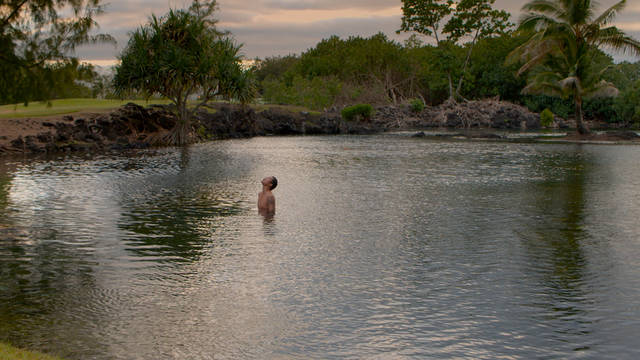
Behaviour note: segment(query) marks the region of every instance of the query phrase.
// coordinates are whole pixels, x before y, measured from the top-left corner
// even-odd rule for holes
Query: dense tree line
[[[460,45],[449,43],[438,46],[423,43],[415,36],[401,44],[380,33],[369,37],[352,37],[341,39],[335,36],[323,40],[314,47],[298,55],[277,56],[259,60],[256,66],[256,75],[264,101],[276,103],[302,105],[318,110],[357,103],[370,103],[376,105],[404,103],[415,97],[430,105],[439,105],[450,98],[449,73],[455,78],[464,77],[459,93],[461,97],[470,100],[493,98],[510,101],[524,105],[537,113],[548,108],[555,114],[564,118],[574,115],[575,110],[570,97],[562,98],[543,95],[526,95],[521,92],[527,85],[528,76],[517,76],[518,69],[524,64],[519,61],[512,63],[506,61],[508,55],[528,41],[531,33],[511,31],[501,35],[477,40],[466,70],[462,71],[469,44]],[[586,100],[583,105],[585,118],[612,122],[633,123],[640,122],[640,62],[615,64],[611,56],[594,48],[591,57],[594,67],[607,70],[602,72],[603,79],[613,84],[619,91],[618,97]]]

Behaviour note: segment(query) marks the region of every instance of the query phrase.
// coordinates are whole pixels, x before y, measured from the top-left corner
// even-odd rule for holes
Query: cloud
[[[394,32],[400,27],[401,17],[401,1],[395,0],[219,0],[219,27],[232,32],[237,40],[244,44],[243,53],[249,58],[300,53],[314,46],[321,40],[335,34],[342,37],[353,35],[370,36],[378,32],[383,32],[392,39],[401,40],[407,37],[407,34],[398,35]],[[184,8],[190,4],[190,0],[110,0],[105,14],[97,18],[101,32],[113,35],[118,42],[117,49],[110,45],[94,45],[81,47],[77,53],[82,59],[112,61],[126,44],[129,37],[129,33],[147,21],[151,14],[161,15],[167,12],[169,8]],[[629,4],[623,13],[618,16],[616,24],[636,38],[640,40],[640,3]],[[513,14],[512,22],[517,22],[521,7],[527,0],[496,0],[494,7],[506,10]],[[600,12],[614,4],[618,0],[601,0]],[[616,59],[627,59],[628,57],[616,55]]]
[[[389,0],[353,0],[349,1],[339,0],[270,0],[262,2],[269,8],[278,9],[301,10],[329,10],[352,9],[359,9],[364,11],[384,9],[392,7],[399,7],[399,1]]]
[[[265,0],[249,1],[227,0],[219,0],[219,5],[221,9],[241,9],[258,12],[265,10],[269,11],[288,10],[330,10],[353,9],[359,9],[363,11],[378,10],[387,8],[400,7],[400,1],[396,0],[299,0]]]
[[[345,18],[321,21],[305,24],[296,24],[258,25],[251,27],[228,28],[239,41],[244,43],[244,51],[248,58],[259,57],[263,58],[268,56],[283,55],[302,52],[314,46],[323,39],[335,35],[342,37],[355,36],[368,37],[382,31],[394,39],[406,38],[406,36],[399,36],[394,33],[399,26],[399,17],[387,17],[363,18],[359,19]],[[242,39],[248,39],[252,42],[248,43]]]

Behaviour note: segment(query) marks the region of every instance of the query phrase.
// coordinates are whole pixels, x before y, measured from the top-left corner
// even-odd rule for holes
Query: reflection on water
[[[536,293],[530,294],[531,304],[536,310],[533,315],[539,322],[539,331],[555,341],[569,343],[575,352],[589,350],[594,339],[586,335],[591,334],[595,319],[589,314],[593,301],[588,290],[589,280],[587,258],[582,249],[590,234],[584,230],[587,186],[587,180],[593,165],[581,148],[577,148],[559,163],[557,159],[547,158],[540,164],[543,171],[550,172],[561,170],[564,174],[560,179],[548,175],[545,181],[536,184],[530,193],[535,207],[531,217],[534,221],[525,225],[520,235],[526,248],[530,261],[524,270],[533,278],[538,278],[539,286]]]
[[[439,141],[387,135],[364,137],[279,137],[215,142],[186,148],[136,152],[129,155],[0,161],[0,341],[60,354],[72,359],[349,358],[497,358],[638,357],[635,335],[640,328],[640,252],[638,214],[640,171],[635,162],[640,148],[623,146],[544,145]],[[261,178],[274,173],[279,177],[277,215],[262,218],[254,207]]]

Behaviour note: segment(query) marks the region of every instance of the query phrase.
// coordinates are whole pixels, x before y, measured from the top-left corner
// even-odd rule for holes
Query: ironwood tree
[[[100,0],[0,0],[0,103],[28,102],[35,99],[42,100],[53,96],[52,89],[58,80],[59,73],[52,68],[74,64],[74,50],[80,45],[99,42],[115,42],[110,35],[92,33],[97,27],[95,17],[105,11]]]

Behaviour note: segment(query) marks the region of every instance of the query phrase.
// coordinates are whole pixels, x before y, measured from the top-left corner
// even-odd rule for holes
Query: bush
[[[541,112],[540,115],[540,120],[541,126],[546,127],[551,127],[554,121],[554,115],[552,111],[547,108]]]
[[[412,111],[416,113],[421,113],[419,112],[423,111],[425,106],[423,101],[420,99],[413,99],[411,100],[410,101],[410,107]]]
[[[359,104],[347,107],[342,110],[341,114],[343,118],[348,121],[351,121],[358,118],[358,117],[362,117],[363,120],[368,121],[370,120],[373,113],[373,107],[368,104]]]

